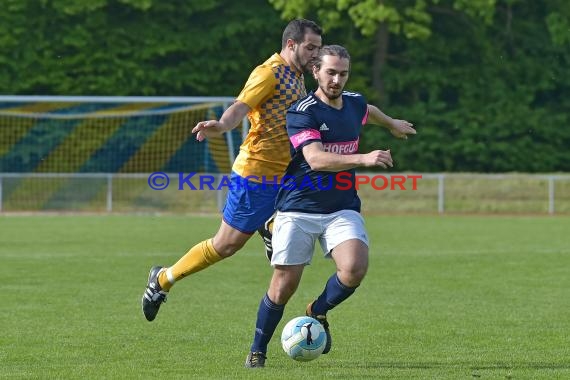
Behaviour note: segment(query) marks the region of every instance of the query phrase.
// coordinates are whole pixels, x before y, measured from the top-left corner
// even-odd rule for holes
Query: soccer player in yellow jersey
[[[142,298],[143,313],[148,321],[154,320],[172,285],[177,281],[236,253],[248,240],[273,215],[278,186],[255,186],[255,182],[262,182],[281,178],[289,161],[289,142],[285,126],[286,111],[296,101],[306,95],[303,72],[310,69],[322,43],[322,28],[312,21],[298,18],[290,22],[283,31],[281,52],[274,54],[262,64],[255,68],[235,102],[225,111],[219,120],[200,121],[193,130],[199,142],[210,136],[229,131],[238,126],[247,114],[250,124],[250,130],[233,165],[231,176],[232,186],[229,190],[220,227],[214,237],[198,243],[173,265],[169,267],[154,266],[150,271],[147,286]],[[253,182],[250,186],[246,181]]]

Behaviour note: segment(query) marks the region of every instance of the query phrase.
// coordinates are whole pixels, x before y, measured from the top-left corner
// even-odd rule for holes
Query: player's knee
[[[269,298],[274,302],[278,304],[286,304],[295,292],[298,286],[298,281],[296,277],[281,273],[281,275],[275,275],[275,272],[268,291]]]
[[[275,303],[279,305],[283,305],[287,303],[296,290],[296,286],[289,285],[280,287],[276,288],[273,288],[268,291],[269,298]]]
[[[226,258],[231,256],[238,252],[244,245],[245,244],[244,242],[232,241],[222,241],[214,247],[216,250],[221,257]]]
[[[367,270],[367,266],[356,266],[354,267],[348,268],[344,270],[340,270],[338,274],[339,279],[344,286],[351,287],[355,287],[360,285],[366,274]]]

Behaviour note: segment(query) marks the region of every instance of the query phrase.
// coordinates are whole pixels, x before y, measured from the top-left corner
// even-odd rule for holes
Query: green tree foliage
[[[567,73],[570,66],[570,6],[565,1],[479,0],[383,0],[269,0],[285,17],[314,15],[321,18],[333,37],[326,40],[347,45],[353,57],[353,71],[349,86],[366,94],[372,102],[379,102],[388,113],[414,121],[420,133],[412,142],[395,142],[384,133],[373,128],[366,129],[363,150],[390,146],[400,169],[424,171],[522,171],[537,172],[570,170],[570,77]],[[378,51],[387,50],[379,60]],[[380,85],[377,78],[380,74],[382,79]],[[386,35],[379,33],[384,28]]]
[[[270,54],[280,49],[281,28],[285,23],[266,1],[247,0],[236,2],[217,0],[186,1],[179,0],[4,0],[0,15],[0,84],[4,93],[21,94],[189,95],[203,96],[208,95],[228,96],[236,93],[252,68],[260,62],[260,54]],[[251,18],[253,8],[257,17]]]
[[[405,146],[397,144],[406,167],[417,170],[482,171],[494,172],[513,171],[546,172],[545,171],[570,171],[570,117],[570,79],[566,72],[570,62],[570,44],[562,42],[564,33],[549,32],[548,21],[555,9],[562,9],[551,3],[551,9],[542,2],[504,1],[497,4],[491,24],[480,22],[478,18],[466,13],[434,12],[433,33],[427,41],[402,41],[393,50],[407,58],[408,63],[399,65],[387,74],[387,87],[391,89],[391,102],[400,115],[411,115],[422,133],[414,143]]]

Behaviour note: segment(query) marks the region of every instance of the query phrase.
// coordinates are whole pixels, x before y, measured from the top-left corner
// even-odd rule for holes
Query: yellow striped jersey
[[[254,69],[237,99],[247,104],[251,109],[248,115],[250,126],[249,132],[245,140],[240,147],[240,151],[234,163],[232,170],[243,177],[254,176],[253,182],[261,182],[263,178],[273,179],[277,175],[279,179],[284,173],[291,158],[289,140],[286,129],[286,111],[295,102],[306,95],[303,74],[290,67],[287,62],[276,52],[265,62]]]

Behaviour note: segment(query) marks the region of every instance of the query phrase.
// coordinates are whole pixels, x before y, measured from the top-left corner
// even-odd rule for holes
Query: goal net
[[[175,173],[207,173],[228,174],[240,144],[242,132],[240,128],[216,138],[198,142],[191,131],[198,121],[218,118],[231,102],[232,98],[149,98],[109,97],[12,97],[0,100],[0,203],[2,211],[164,211],[200,212],[216,210],[220,205],[220,195],[197,191],[180,191],[176,188],[157,191],[150,188],[147,182],[149,175],[154,172]]]

